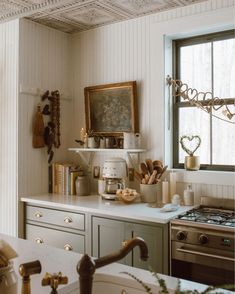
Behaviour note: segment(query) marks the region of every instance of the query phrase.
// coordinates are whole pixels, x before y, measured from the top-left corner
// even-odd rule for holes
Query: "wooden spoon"
[[[146,165],[150,174],[150,176],[153,172],[153,166],[154,168],[153,163],[151,159],[147,159],[145,160],[146,164]]]
[[[141,170],[144,175],[148,174],[146,175],[148,175],[149,171],[148,173],[148,169],[145,163],[143,161],[140,165]]]
[[[157,175],[157,179],[160,179],[166,170],[167,170],[168,166],[167,165],[163,167],[165,168],[162,169],[162,171],[159,175],[158,177]]]
[[[157,174],[157,170],[154,170],[149,179],[148,182],[149,185],[153,184],[155,180],[155,178]]]
[[[163,168],[159,165],[155,165],[154,168],[154,170],[156,170],[158,174],[162,173]]]
[[[162,167],[163,167],[162,161],[158,160],[154,160],[153,162],[153,166],[157,166],[158,165]]]
[[[141,183],[143,177],[142,176],[139,172],[135,171],[134,170],[134,175],[137,180],[137,181]]]

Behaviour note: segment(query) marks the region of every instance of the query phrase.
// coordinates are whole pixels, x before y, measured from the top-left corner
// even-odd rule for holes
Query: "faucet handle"
[[[63,284],[67,284],[68,282],[68,277],[66,276],[62,276],[62,274],[60,271],[59,273],[55,274],[57,273],[52,274],[48,273],[47,272],[41,282],[41,285],[44,286],[49,286],[49,284],[54,292],[55,292],[59,285]]]

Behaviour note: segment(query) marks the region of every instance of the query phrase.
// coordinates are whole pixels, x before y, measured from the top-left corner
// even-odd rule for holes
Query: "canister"
[[[5,267],[0,268],[0,293],[9,294],[17,294],[17,276],[14,270],[12,261],[10,261],[8,265]]]
[[[78,176],[75,183],[76,189],[76,195],[81,196],[86,196],[90,194],[90,187],[89,180],[88,176]]]

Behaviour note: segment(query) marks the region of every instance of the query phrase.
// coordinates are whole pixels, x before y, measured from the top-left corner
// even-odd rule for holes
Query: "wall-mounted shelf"
[[[80,153],[79,154],[86,165],[87,165],[89,169],[91,165],[95,154],[95,152],[102,152],[111,153],[116,152],[124,154],[122,155],[127,155],[130,165],[135,168],[138,169],[138,167],[136,167],[134,162],[131,156],[132,154],[136,154],[138,157],[138,162],[139,160],[139,154],[144,152],[147,150],[145,149],[116,149],[118,148],[112,149],[108,148],[104,149],[100,148],[70,148],[67,150],[72,151],[78,153]],[[84,153],[89,153],[89,158],[87,159],[84,155]]]

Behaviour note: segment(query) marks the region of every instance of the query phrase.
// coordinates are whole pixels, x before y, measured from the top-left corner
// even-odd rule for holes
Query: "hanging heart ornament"
[[[193,155],[199,147],[201,143],[201,138],[197,135],[187,136],[185,135],[180,138],[180,143],[182,148],[188,155],[193,156]],[[192,142],[194,146],[194,149],[192,150],[188,149],[190,148],[186,146],[187,143],[187,145],[191,144]]]

